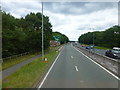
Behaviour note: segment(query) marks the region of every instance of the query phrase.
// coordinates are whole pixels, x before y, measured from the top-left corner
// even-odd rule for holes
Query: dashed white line
[[[73,59],[73,56],[70,57]]]
[[[77,66],[76,65],[75,68],[77,72],[78,70]]]
[[[120,80],[120,78],[105,68],[90,58],[84,54],[80,51],[76,49],[76,48],[72,46],[72,47],[82,54],[83,55],[93,62],[104,70],[117,79]]]

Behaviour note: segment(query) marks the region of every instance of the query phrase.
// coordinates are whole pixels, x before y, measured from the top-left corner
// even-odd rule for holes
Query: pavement
[[[2,79],[6,78],[6,77],[15,72],[22,67],[31,62],[35,59],[41,56],[41,54],[36,56],[35,56],[27,60],[17,64],[9,68],[2,71],[0,71],[1,74],[2,72]]]
[[[61,51],[60,55],[58,57],[53,64],[43,80],[40,85],[39,88],[118,88],[118,79],[117,79],[102,68],[98,66],[98,65],[94,63],[88,58],[80,52],[74,48],[71,44],[66,44]]]

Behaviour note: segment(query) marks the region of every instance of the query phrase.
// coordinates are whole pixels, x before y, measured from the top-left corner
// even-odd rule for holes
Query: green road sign
[[[61,41],[61,37],[59,36],[53,36],[55,40],[59,41],[60,42]]]

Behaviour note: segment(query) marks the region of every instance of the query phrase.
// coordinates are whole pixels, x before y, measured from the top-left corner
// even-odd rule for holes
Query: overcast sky
[[[58,31],[68,36],[70,40],[74,40],[77,41],[79,36],[82,34],[89,32],[92,32],[94,27],[94,31],[102,31],[110,27],[118,24],[118,3],[116,2],[44,2],[44,15],[45,15],[49,16],[51,24],[53,25],[53,31]],[[31,12],[41,12],[41,2],[38,0],[34,1],[36,0],[31,1],[25,0],[21,1],[21,0],[16,1],[12,0],[3,0],[2,3],[2,10],[12,15],[17,18],[19,18],[23,17]]]

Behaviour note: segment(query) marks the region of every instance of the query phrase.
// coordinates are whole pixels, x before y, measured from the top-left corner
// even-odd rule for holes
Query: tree
[[[11,15],[9,14],[4,13],[6,12],[1,12],[3,17],[2,20],[3,18],[3,38],[2,36],[3,41],[3,45],[2,52],[3,50],[2,54],[3,52],[3,58],[6,57],[19,54],[22,53],[32,51],[41,51],[42,39],[42,31],[41,29],[42,25],[41,21],[42,23],[42,14],[40,13],[31,13],[25,16],[25,18],[19,18],[21,19],[15,18]],[[52,37],[52,26],[49,20],[49,17],[48,16],[44,16],[44,49],[45,49],[49,48],[49,44],[50,40]]]
[[[111,27],[107,29],[104,31],[89,32],[82,35],[78,38],[78,40],[80,43],[91,44],[92,44],[93,35],[94,33],[94,39],[95,45],[102,46],[110,48],[115,47],[120,47],[120,26],[116,26],[118,25]]]
[[[52,40],[55,40],[54,36],[58,37],[59,35],[60,39],[59,40],[61,44],[67,43],[69,40],[69,39],[66,35],[62,34],[59,32],[53,32],[52,36],[53,34]]]

